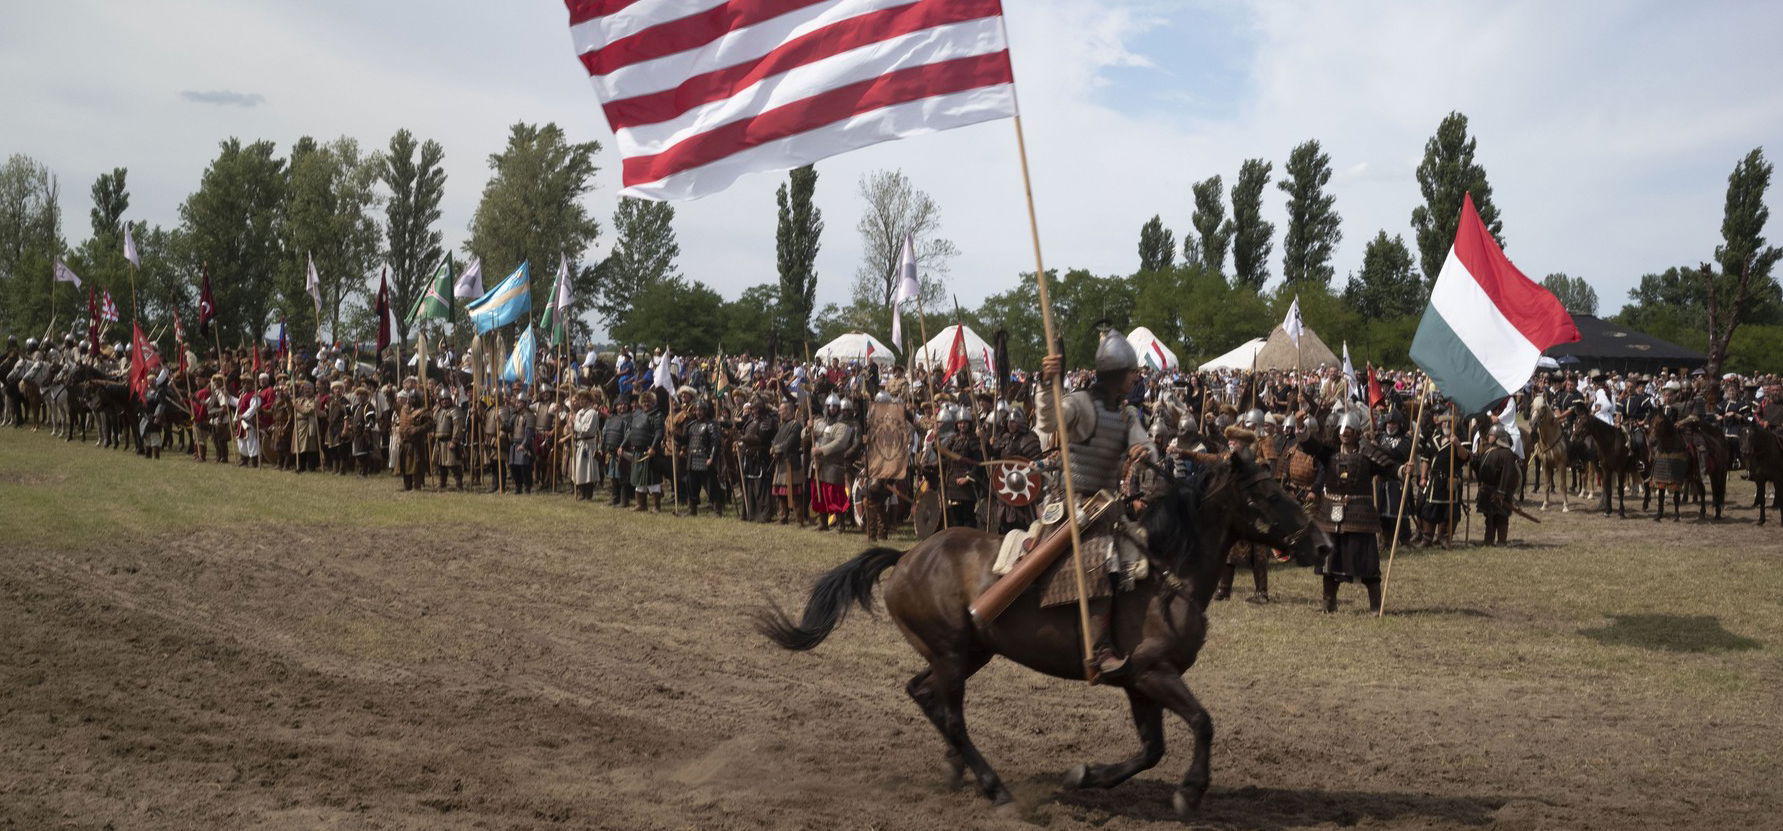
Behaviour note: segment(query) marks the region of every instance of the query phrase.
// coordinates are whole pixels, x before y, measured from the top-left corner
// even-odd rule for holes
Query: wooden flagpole
[[[1093,682],[1096,676],[1094,664],[1094,646],[1090,632],[1088,589],[1085,582],[1081,540],[1071,468],[1068,430],[1065,418],[1063,372],[1064,366],[1051,378],[1052,402],[1057,433],[1054,438],[1060,451],[1068,531],[1070,535],[1073,570],[1078,597],[1080,632],[1084,656],[1085,680]],[[1035,277],[1042,314],[1048,359],[1059,355],[1041,246],[1030,171],[1021,119],[1018,107],[1013,118],[1018,146],[1024,191],[1036,263]]]
[[[1414,482],[1402,480],[1402,490],[1399,510],[1395,520],[1387,565],[1382,582],[1382,593],[1380,607],[1377,611],[1377,618],[1383,616],[1385,608],[1393,561],[1399,546],[1409,494]],[[1419,396],[1416,400],[1420,402],[1410,442],[1411,452],[1408,462],[1408,470],[1415,473],[1418,461],[1418,445],[1424,413],[1423,397]],[[1408,474],[1405,479],[1413,478]]]

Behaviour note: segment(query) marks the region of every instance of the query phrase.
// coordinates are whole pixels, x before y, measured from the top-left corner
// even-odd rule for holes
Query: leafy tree
[[[83,278],[83,283],[97,292],[110,291],[118,305],[121,317],[127,318],[132,312],[131,303],[129,264],[122,252],[122,218],[129,205],[126,169],[116,168],[97,177],[90,191],[94,206],[89,212],[91,235],[70,253],[67,263]],[[84,292],[78,298],[82,304],[77,317],[85,319]]]
[[[1470,194],[1484,224],[1500,245],[1504,245],[1501,221],[1484,168],[1475,162],[1477,140],[1468,136],[1466,115],[1452,111],[1440,124],[1435,134],[1427,141],[1423,159],[1415,172],[1424,203],[1413,210],[1411,222],[1427,286],[1433,285],[1453,243],[1464,197]]]
[[[597,142],[569,144],[562,129],[552,122],[542,126],[518,123],[511,126],[506,148],[488,159],[492,173],[473,217],[466,252],[482,260],[486,275],[498,279],[525,262],[530,262],[535,274],[552,274],[561,257],[568,257],[571,268],[573,298],[593,298],[605,268],[579,267],[580,258],[597,240],[601,228],[581,200],[593,189],[597,167],[594,160],[601,147]],[[585,337],[585,326],[572,320],[571,338]],[[535,307],[541,305],[542,297],[534,296]]]
[[[235,137],[220,143],[220,152],[203,174],[200,185],[181,206],[181,233],[194,261],[209,265],[217,308],[217,320],[222,341],[259,340],[269,324],[278,295],[280,272],[286,262],[281,227],[285,202],[286,183],[285,160],[278,157],[272,142],[263,140],[245,146]]]
[[[1387,237],[1384,229],[1366,246],[1360,272],[1351,274],[1343,291],[1344,301],[1365,319],[1373,320],[1420,313],[1425,301],[1425,288],[1413,266],[1412,256],[1401,236]]]
[[[1615,322],[1633,329],[1684,345],[1699,349],[1706,345],[1706,312],[1704,304],[1703,289],[1695,268],[1684,266],[1644,275],[1637,286],[1628,292],[1630,302],[1614,317]]]
[[[940,208],[929,195],[915,187],[901,171],[879,171],[861,177],[859,193],[865,204],[857,229],[861,235],[864,252],[863,261],[857,272],[853,293],[854,298],[872,300],[889,309],[897,282],[897,270],[905,237],[913,237],[923,304],[929,310],[936,310],[947,293],[941,278],[948,271],[949,261],[959,253],[954,243],[938,236],[941,228]]]
[[[1570,314],[1597,315],[1598,297],[1593,287],[1583,277],[1571,277],[1563,273],[1552,273],[1543,279],[1542,285],[1555,295]]]
[[[27,156],[14,154],[0,169],[0,325],[21,338],[40,336],[51,319],[51,261],[63,251],[58,179],[46,166]],[[65,289],[58,292],[59,309],[72,313],[77,306],[72,292]],[[78,307],[84,311],[84,298],[78,298]],[[71,320],[66,312],[59,320]]]
[[[811,337],[810,321],[814,309],[817,275],[815,264],[823,229],[822,212],[813,205],[813,195],[818,177],[812,164],[791,170],[788,183],[781,184],[776,196],[778,211],[776,238],[776,252],[779,281],[778,329],[790,340],[805,340]]]
[[[1067,366],[1091,366],[1104,327],[1111,327],[1126,333],[1132,328],[1136,297],[1135,281],[1125,277],[1115,276],[1101,277],[1082,269],[1071,269],[1055,280],[1049,280],[1049,291],[1057,334],[1064,342],[1064,352]],[[1032,281],[1032,275],[1023,278]]]
[[[650,347],[665,346],[676,354],[693,355],[709,355],[717,351],[724,322],[724,300],[717,292],[697,281],[690,283],[677,279],[662,279],[645,285],[629,299],[629,307],[623,320],[611,328],[611,335],[617,343]],[[667,204],[648,201],[644,204]]]
[[[738,299],[726,303],[722,311],[723,322],[720,346],[727,354],[764,354],[774,331],[775,314],[780,305],[780,286],[775,283],[762,283],[746,289]],[[814,318],[807,324],[815,327],[817,322]],[[820,335],[815,339],[828,341]]]
[[[378,179],[390,193],[385,208],[384,236],[386,241],[384,257],[389,270],[390,299],[399,340],[406,341],[410,333],[407,313],[426,290],[426,283],[444,255],[441,232],[434,227],[441,217],[440,207],[446,176],[443,166],[443,147],[433,139],[419,144],[407,129],[400,129],[391,137],[386,151],[376,158]],[[501,268],[501,264],[491,264],[491,270]],[[375,331],[376,319],[370,322]]]
[[[1777,292],[1777,284],[1771,273],[1774,266],[1783,255],[1783,249],[1767,245],[1763,230],[1769,218],[1769,210],[1764,201],[1774,167],[1766,161],[1761,148],[1755,148],[1737,163],[1729,177],[1722,226],[1723,244],[1716,248],[1715,257],[1719,272],[1705,262],[1698,272],[1704,284],[1709,359],[1706,369],[1711,375],[1718,373],[1726,360],[1731,342],[1739,326],[1751,317],[1751,304],[1757,299],[1771,300]]]
[[[1334,197],[1324,190],[1332,175],[1329,155],[1322,152],[1317,140],[1310,140],[1292,149],[1284,170],[1286,178],[1277,185],[1287,196],[1288,225],[1284,240],[1284,280],[1291,284],[1315,282],[1321,285],[1329,285],[1333,272],[1330,261],[1335,248],[1342,238],[1340,215],[1334,209]]]
[[[1261,210],[1262,193],[1270,178],[1272,164],[1259,159],[1249,159],[1244,162],[1232,189],[1234,281],[1260,291],[1269,276],[1268,258],[1272,249],[1273,224],[1262,219]]]
[[[1228,246],[1234,234],[1234,225],[1226,216],[1221,176],[1216,175],[1192,185],[1195,207],[1191,220],[1198,236],[1194,250],[1189,247],[1189,240],[1195,235],[1185,234],[1185,258],[1223,273]]]
[[[613,222],[616,238],[613,250],[600,266],[599,298],[595,306],[615,334],[621,331],[640,298],[660,284],[681,282],[675,259],[679,256],[679,248],[672,225],[674,209],[671,203],[622,197],[615,211]],[[659,292],[652,297],[670,296]]]
[[[1219,272],[1209,268],[1183,270],[1181,275],[1178,299],[1173,302],[1182,312],[1180,340],[1174,342],[1183,365],[1194,367],[1251,339],[1267,333],[1274,323],[1265,298],[1247,285],[1231,285]]]
[[[1005,291],[988,296],[972,314],[978,332],[989,340],[998,329],[1007,330],[1011,366],[1035,368],[1047,352],[1044,341],[1044,328],[1038,297],[1038,288],[1031,274],[1021,276],[1013,287]],[[1057,280],[1056,273],[1049,269],[1049,280]]]
[[[281,284],[293,343],[316,341],[314,302],[306,291],[307,265],[314,258],[322,298],[321,313],[334,340],[351,340],[354,333],[343,336],[339,323],[343,305],[366,291],[366,277],[376,266],[380,252],[380,231],[372,213],[378,199],[373,187],[379,176],[379,161],[362,155],[357,141],[346,136],[321,145],[306,136],[294,145],[290,158],[284,229],[288,266]]]
[[[1142,228],[1139,241],[1140,272],[1149,272],[1160,271],[1171,268],[1174,264],[1175,254],[1175,244],[1173,232],[1164,227],[1160,215],[1154,215]]]

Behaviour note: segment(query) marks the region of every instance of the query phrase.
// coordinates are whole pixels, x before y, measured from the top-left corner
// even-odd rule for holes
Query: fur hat
[[[1254,442],[1257,437],[1256,433],[1249,429],[1235,425],[1230,425],[1225,428],[1223,432],[1225,437],[1229,440],[1239,440],[1249,442]]]

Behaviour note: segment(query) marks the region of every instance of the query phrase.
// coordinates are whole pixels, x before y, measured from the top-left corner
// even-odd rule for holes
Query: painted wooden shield
[[[1007,504],[1017,507],[1026,507],[1042,497],[1045,479],[1034,463],[1017,458],[992,465],[992,483],[996,497]]]

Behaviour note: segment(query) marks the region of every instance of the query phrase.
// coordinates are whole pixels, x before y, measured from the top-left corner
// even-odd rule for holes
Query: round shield
[[[914,514],[914,530],[918,540],[925,539],[940,530],[942,522],[942,508],[938,492],[931,490],[917,497]]]
[[[1033,463],[1023,460],[1012,460],[992,466],[992,480],[997,498],[1007,504],[1017,507],[1024,507],[1033,503],[1042,496],[1044,485],[1043,476]]]
[[[866,521],[864,506],[864,501],[868,498],[868,480],[863,476],[853,478],[850,487],[850,499],[852,512],[859,527],[866,528]]]

